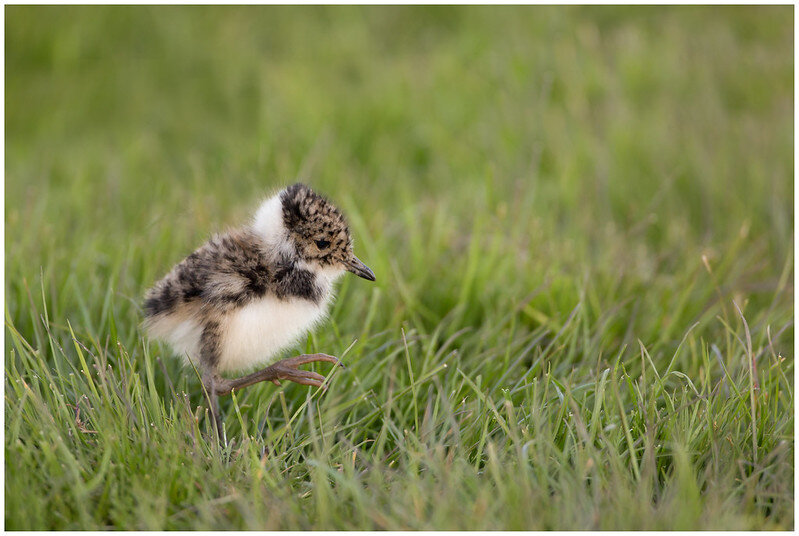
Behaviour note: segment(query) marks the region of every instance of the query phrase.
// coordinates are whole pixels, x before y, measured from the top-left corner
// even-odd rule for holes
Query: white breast
[[[327,299],[320,305],[301,299],[282,300],[269,296],[253,302],[230,314],[224,323],[220,359],[218,366],[219,371],[233,371],[251,368],[257,365],[264,366],[275,360],[279,351],[284,349],[294,343],[325,316],[327,311]]]

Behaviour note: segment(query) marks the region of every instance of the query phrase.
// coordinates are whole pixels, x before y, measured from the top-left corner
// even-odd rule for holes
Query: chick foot
[[[315,354],[305,354],[281,360],[266,368],[243,377],[232,379],[227,379],[219,377],[214,378],[214,390],[216,395],[223,396],[229,394],[234,389],[238,389],[264,381],[270,381],[276,385],[280,385],[281,380],[291,381],[299,384],[317,387],[327,388],[324,383],[325,377],[315,372],[299,369],[299,366],[313,362],[327,362],[336,364],[340,366],[344,366],[338,358],[325,354],[319,353]]]

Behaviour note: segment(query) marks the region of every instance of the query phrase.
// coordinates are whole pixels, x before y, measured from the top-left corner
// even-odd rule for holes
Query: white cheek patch
[[[281,254],[285,254],[289,255],[293,252],[288,239],[288,232],[285,227],[283,219],[283,211],[282,204],[279,194],[265,200],[260,206],[255,215],[252,225],[253,230],[265,241],[265,250],[274,252],[274,256]]]

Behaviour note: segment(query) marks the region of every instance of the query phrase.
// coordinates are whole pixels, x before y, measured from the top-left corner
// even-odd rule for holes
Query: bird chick
[[[178,264],[147,292],[144,305],[146,317],[144,325],[150,337],[164,341],[176,352],[199,367],[219,439],[222,433],[217,397],[258,382],[287,380],[306,385],[324,387],[324,376],[297,368],[314,360],[340,364],[337,358],[324,354],[302,355],[274,362],[280,351],[291,345],[324,318],[333,296],[333,284],[346,270],[370,281],[375,281],[374,273],[354,255],[350,230],[341,212],[327,200],[302,184],[294,184],[263,202],[249,225],[214,237]],[[221,373],[246,370],[265,365],[271,365],[249,375],[233,379],[222,378]]]

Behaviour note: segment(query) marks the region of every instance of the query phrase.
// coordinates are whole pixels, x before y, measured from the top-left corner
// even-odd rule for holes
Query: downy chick
[[[302,355],[274,362],[280,351],[293,344],[324,318],[331,300],[333,283],[347,270],[369,281],[375,281],[374,273],[354,255],[350,231],[342,213],[327,200],[302,184],[294,184],[263,202],[249,225],[214,237],[178,264],[148,291],[145,300],[145,327],[151,337],[167,342],[176,353],[198,365],[220,439],[222,430],[217,397],[258,382],[287,380],[309,386],[323,386],[324,376],[297,367],[316,360],[340,364],[337,358],[324,354]],[[234,380],[223,378],[219,373],[239,371],[265,365],[271,366]]]

